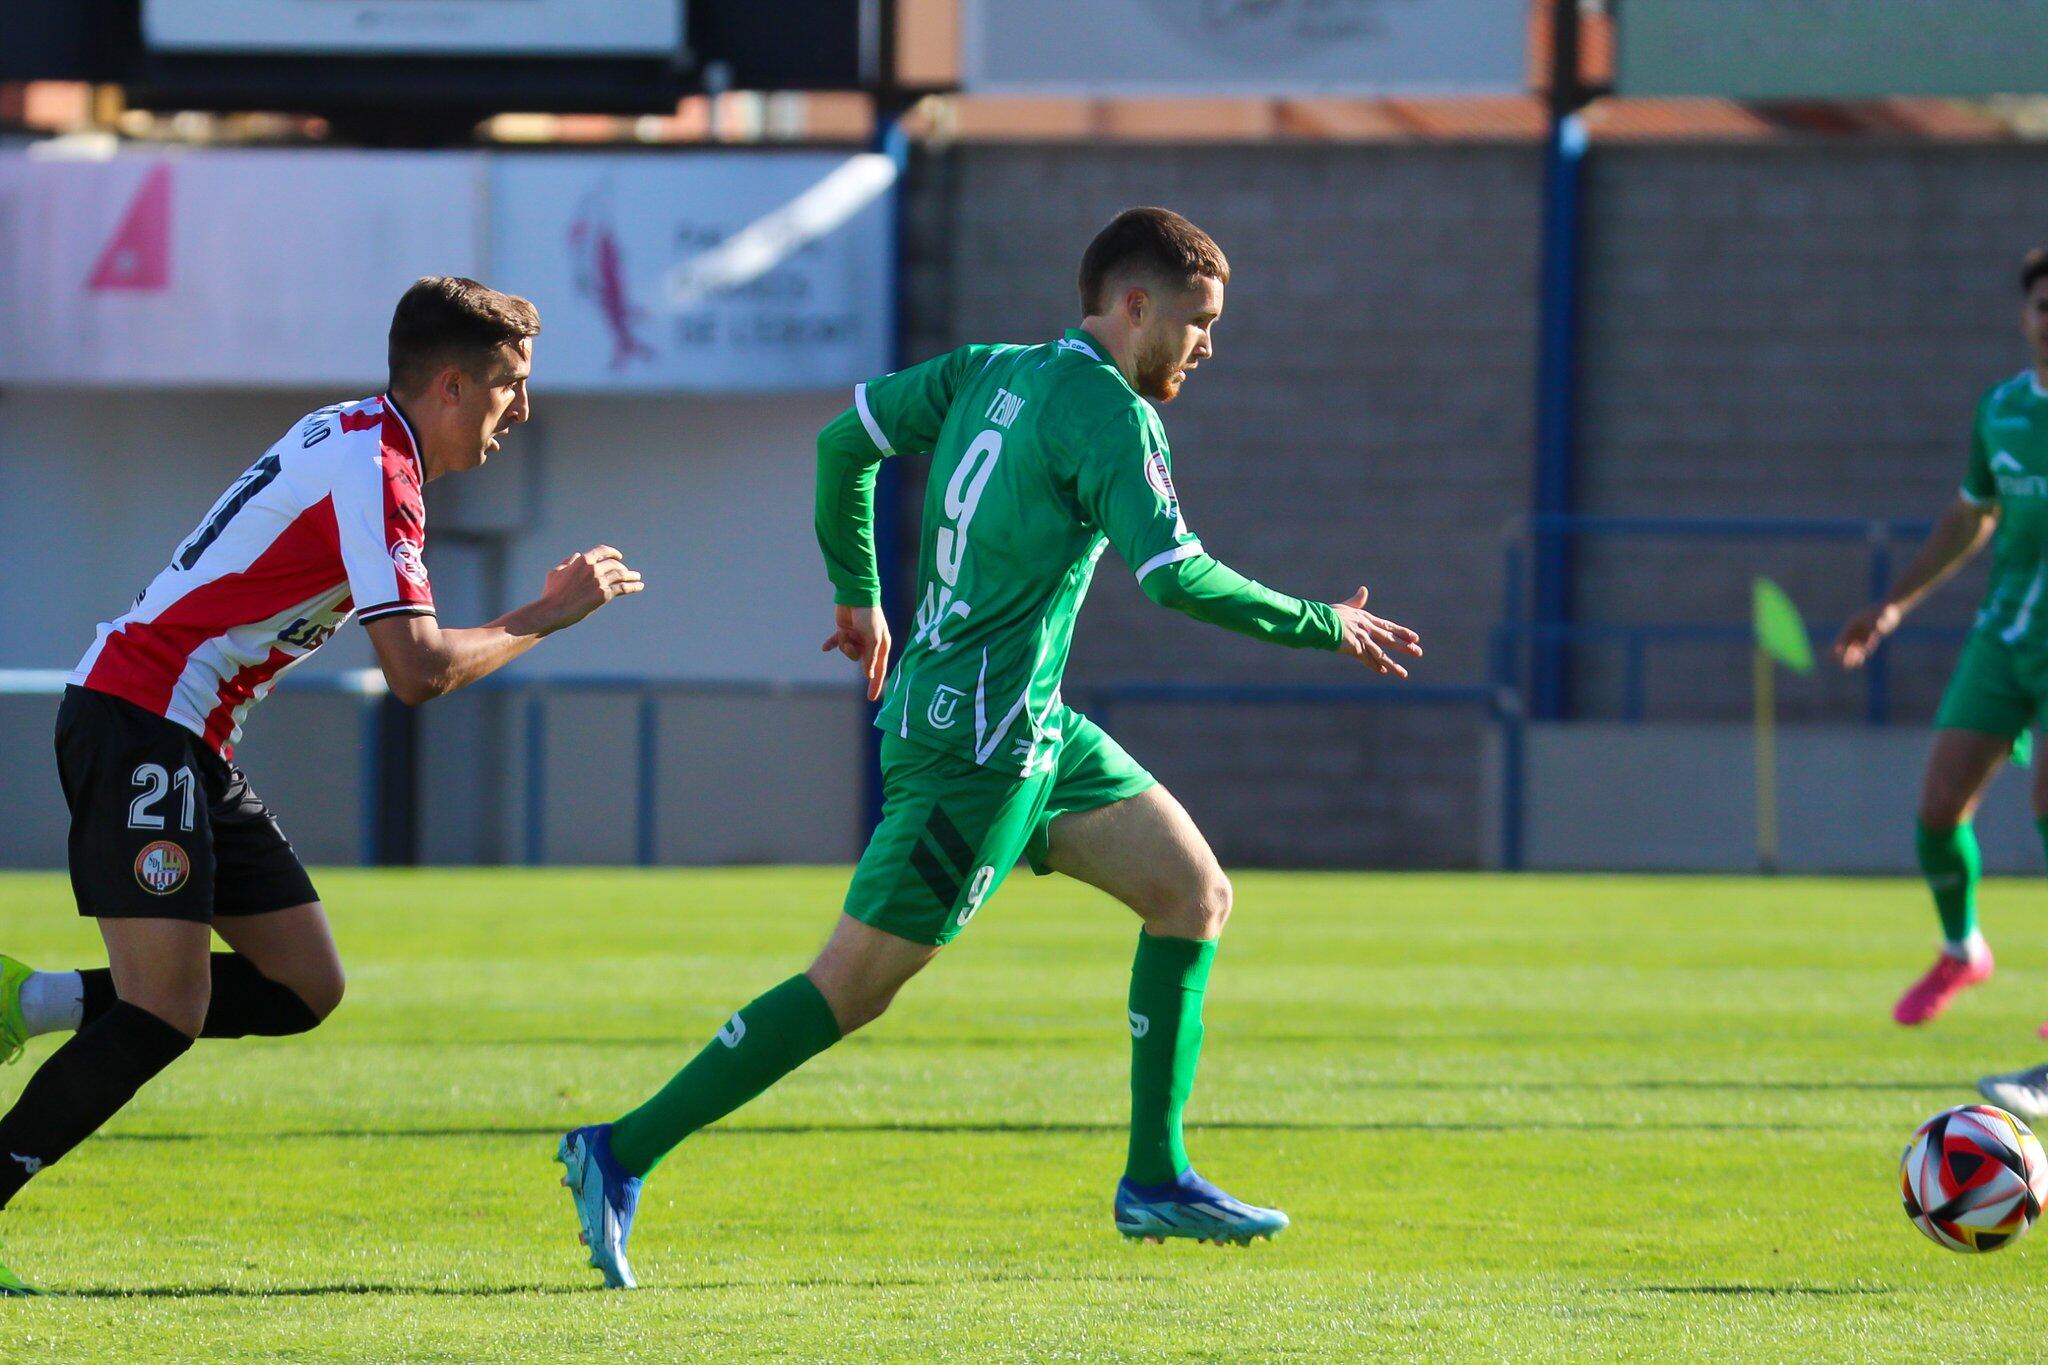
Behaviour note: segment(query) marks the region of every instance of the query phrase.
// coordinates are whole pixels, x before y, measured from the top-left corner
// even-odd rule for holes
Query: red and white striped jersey
[[[303,418],[232,485],[124,616],[98,627],[97,638],[70,677],[72,683],[122,698],[193,731],[227,757],[249,710],[271,690],[279,673],[320,646],[355,613],[366,622],[401,613],[433,614],[432,592],[424,560],[423,471],[414,434],[396,405],[384,395],[322,408]]]

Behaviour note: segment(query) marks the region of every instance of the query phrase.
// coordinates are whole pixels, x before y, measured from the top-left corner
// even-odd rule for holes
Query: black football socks
[[[117,1000],[51,1055],[31,1077],[13,1108],[0,1118],[0,1208],[40,1170],[60,1159],[117,1113],[141,1087],[190,1048],[193,1040],[145,1009]]]
[[[293,990],[263,975],[247,957],[232,953],[215,953],[210,956],[211,1000],[200,1037],[211,1039],[294,1035],[313,1030],[321,1020]],[[116,993],[109,969],[82,969],[83,997],[81,1028],[89,1026],[116,1004]]]

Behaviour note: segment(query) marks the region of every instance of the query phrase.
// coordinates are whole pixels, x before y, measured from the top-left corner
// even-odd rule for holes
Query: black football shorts
[[[214,917],[262,914],[316,901],[318,895],[289,842],[244,775],[188,729],[126,701],[94,690],[69,686],[59,708],[55,740],[60,778],[71,816],[68,845],[70,873],[79,912],[88,917],[152,917],[211,923]]]

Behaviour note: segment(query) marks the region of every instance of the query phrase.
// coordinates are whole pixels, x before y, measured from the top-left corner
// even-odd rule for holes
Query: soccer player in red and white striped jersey
[[[414,705],[483,677],[617,597],[641,591],[641,579],[609,545],[568,557],[549,572],[539,598],[482,627],[441,628],[425,560],[427,482],[483,464],[511,427],[529,419],[527,387],[539,317],[531,303],[461,278],[428,277],[403,295],[392,318],[387,393],[321,409],[301,419],[224,493],[126,613],[103,625],[71,677],[56,726],[59,770],[71,814],[69,865],[79,913],[97,919],[110,956],[108,969],[40,973],[0,955],[0,1061],[15,1061],[30,1035],[76,1030],[38,1070],[0,1123],[0,1205],[100,1126],[197,1038],[295,1034],[313,1028],[340,1002],[344,976],[323,909],[290,844],[232,759],[246,717],[286,669],[315,650],[355,615],[364,622],[393,695]],[[27,1291],[0,1266],[0,1293]],[[231,952],[210,952],[216,932]]]

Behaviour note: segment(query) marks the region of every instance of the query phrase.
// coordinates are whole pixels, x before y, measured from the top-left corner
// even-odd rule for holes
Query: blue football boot
[[[1258,1238],[1269,1239],[1287,1227],[1290,1221],[1281,1210],[1253,1206],[1235,1198],[1189,1169],[1172,1182],[1156,1185],[1138,1185],[1126,1179],[1119,1182],[1114,1201],[1116,1227],[1125,1237],[1150,1241],[1181,1238],[1245,1245]]]
[[[561,1184],[570,1190],[581,1230],[580,1239],[589,1249],[589,1264],[601,1271],[606,1288],[632,1289],[638,1286],[627,1259],[626,1248],[643,1181],[624,1172],[613,1156],[609,1145],[610,1124],[576,1128],[562,1138],[556,1159],[566,1168]]]

